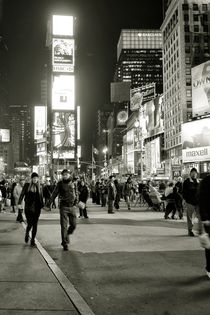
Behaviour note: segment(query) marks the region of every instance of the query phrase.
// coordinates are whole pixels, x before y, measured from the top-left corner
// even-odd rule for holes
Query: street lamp
[[[143,179],[143,144],[142,131],[142,127],[141,129],[139,120],[136,120],[134,124],[134,125],[137,130],[138,148],[140,152],[140,178],[142,182]]]
[[[108,149],[106,146],[104,147],[102,152],[104,153],[104,163],[105,171],[105,175],[107,175],[107,155]]]

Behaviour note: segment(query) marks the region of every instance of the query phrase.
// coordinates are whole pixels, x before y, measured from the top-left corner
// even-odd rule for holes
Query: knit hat
[[[192,168],[190,172],[191,174],[191,172],[195,172],[198,173],[197,169],[196,168]]]
[[[64,173],[69,173],[70,174],[69,170],[65,169],[63,169],[61,173],[61,175],[66,174]]]
[[[35,172],[34,171],[31,175],[31,179],[35,177],[39,177],[39,175]]]

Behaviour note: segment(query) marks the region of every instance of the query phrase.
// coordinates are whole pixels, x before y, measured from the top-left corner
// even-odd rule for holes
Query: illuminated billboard
[[[69,16],[53,15],[52,24],[52,33],[53,35],[68,36],[73,36],[73,16]]]
[[[192,68],[192,112],[193,116],[198,116],[208,114],[210,113],[210,61],[208,61],[204,63]]]
[[[64,150],[64,151],[70,149],[75,148],[75,126],[76,128],[75,121],[75,116],[73,113],[61,112],[54,112],[53,114],[52,135],[53,146],[55,149]]]
[[[204,118],[206,119],[202,119],[186,123],[182,125],[182,153],[183,161],[184,163],[189,162],[193,162],[206,161],[210,160],[210,118]]]
[[[74,70],[74,40],[72,39],[57,38],[53,38],[52,51],[52,57],[53,71],[56,72],[73,72]]]
[[[73,150],[64,151],[62,150],[63,151],[59,150],[54,150],[53,153],[53,159],[75,159],[75,151]]]
[[[164,122],[163,117],[164,119],[163,104],[163,97],[161,96],[159,96],[145,104],[146,110],[146,121],[147,137],[150,137],[158,134],[163,132],[164,130]]]
[[[136,88],[131,89],[130,92],[130,110],[133,111],[138,110],[142,104],[143,104],[149,101],[155,97],[155,83],[152,83],[150,84]]]
[[[35,106],[34,109],[34,139],[36,140],[42,138],[46,130],[47,124],[47,108],[44,106]]]
[[[10,130],[8,129],[0,129],[0,143],[6,143],[10,142]]]
[[[74,110],[75,108],[75,77],[72,75],[53,75],[52,94],[52,109],[55,110]]]

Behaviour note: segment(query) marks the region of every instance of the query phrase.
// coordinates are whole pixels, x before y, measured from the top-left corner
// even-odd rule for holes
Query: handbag
[[[208,233],[203,232],[203,233],[199,235],[199,240],[202,247],[206,249],[210,249],[210,238]]]
[[[84,202],[80,201],[79,200],[78,206],[80,209],[84,209],[86,205],[85,204]]]

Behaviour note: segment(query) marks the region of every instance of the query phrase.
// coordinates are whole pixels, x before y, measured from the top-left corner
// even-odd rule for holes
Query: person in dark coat
[[[55,189],[55,186],[51,184],[51,182],[49,178],[47,178],[44,186],[43,187],[43,196],[45,205],[47,205],[49,201],[54,189]],[[51,212],[51,207],[49,208],[50,210]]]
[[[208,175],[201,181],[199,189],[198,200],[199,208],[199,212],[204,228],[204,229],[209,236],[210,238],[210,175]],[[206,265],[206,272],[208,277],[210,278],[210,249],[205,249]]]
[[[198,195],[199,183],[197,178],[198,174],[198,173],[196,168],[192,168],[190,172],[190,176],[184,181],[183,186],[183,197],[186,203],[187,220],[188,234],[190,236],[194,236],[194,234],[192,230],[193,226],[193,217],[194,213],[197,216],[198,220],[198,225],[200,229],[200,216],[198,206]]]
[[[36,246],[35,239],[37,231],[38,222],[41,211],[44,205],[43,198],[43,194],[42,189],[39,183],[39,176],[37,173],[33,172],[31,175],[31,182],[29,183],[25,183],[24,185],[18,201],[18,205],[21,206],[21,204],[24,197],[25,205],[25,215],[27,220],[27,224],[25,236],[25,242],[28,243],[29,239],[29,234],[32,228],[31,239],[31,246]]]
[[[117,179],[116,180],[115,178],[114,183],[116,190],[116,194],[114,204],[115,209],[118,210],[119,210],[119,205],[121,197],[122,191],[121,193],[121,188]]]
[[[112,175],[109,176],[108,189],[108,213],[114,213],[114,209],[113,208],[114,202],[116,195],[116,189],[114,183],[114,176]]]
[[[85,208],[81,209],[83,208],[79,207],[79,211],[80,215],[79,216],[80,218],[84,216],[84,218],[88,218],[87,211],[86,202],[87,204],[88,196],[89,194],[88,189],[83,179],[80,181],[80,185],[78,186],[79,200],[80,201],[84,203],[85,204]]]
[[[78,192],[77,185],[70,174],[70,170],[65,169],[61,172],[62,178],[58,183],[47,205],[48,208],[53,201],[58,195],[59,201],[60,218],[61,232],[61,236],[62,240],[61,245],[63,246],[63,250],[67,251],[69,242],[69,235],[73,233],[76,228],[76,205],[78,201]],[[68,225],[69,222],[69,227]]]

